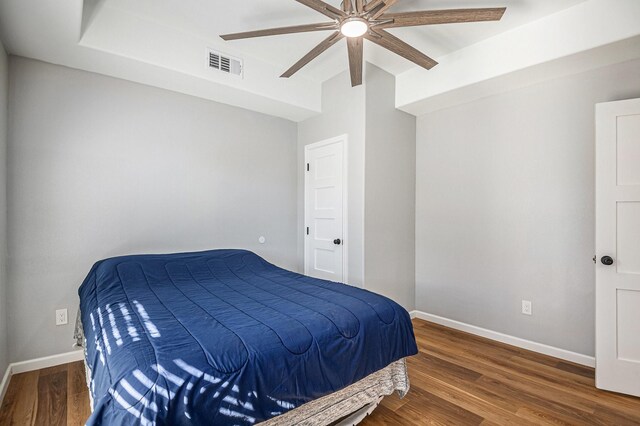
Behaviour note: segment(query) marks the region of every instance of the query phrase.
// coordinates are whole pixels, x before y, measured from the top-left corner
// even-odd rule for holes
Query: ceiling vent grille
[[[229,74],[241,77],[243,76],[243,62],[241,59],[230,56],[214,50],[208,49],[208,67],[212,69],[217,70]]]

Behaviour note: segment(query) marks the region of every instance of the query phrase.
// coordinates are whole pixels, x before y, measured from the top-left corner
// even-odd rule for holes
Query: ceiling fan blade
[[[349,63],[351,78],[352,87],[354,87],[362,84],[363,72],[363,41],[362,37],[355,37],[351,38],[347,38],[347,42],[349,58]]]
[[[409,60],[426,69],[430,69],[437,65],[437,62],[401,40],[386,31],[377,28],[371,30],[364,37],[368,40],[397,54]]]
[[[345,12],[320,0],[295,0],[298,2],[307,6],[328,17],[332,19],[338,19],[347,16]]]
[[[344,38],[340,31],[336,31],[307,54],[282,75],[280,76],[286,79],[290,77],[322,53],[328,49],[343,38]]]
[[[371,11],[379,6],[384,3],[384,0],[372,0],[365,3],[363,9],[367,12],[371,12]]]
[[[356,5],[356,10],[359,14],[360,13],[364,12],[364,0],[357,0],[355,1]]]
[[[343,11],[348,14],[350,14],[351,13],[353,9],[353,5],[351,0],[343,0],[342,7]]]
[[[501,8],[456,9],[448,10],[439,10],[408,12],[389,13],[379,16],[379,19],[384,21],[391,20],[393,22],[384,22],[375,28],[388,28],[416,26],[455,23],[477,22],[486,21],[497,21],[501,19],[507,8]]]
[[[326,23],[322,23],[277,28],[260,30],[238,33],[222,35],[220,37],[226,41],[251,38],[287,34],[318,31],[333,30],[338,29],[338,25],[334,22],[330,22]]]
[[[373,20],[377,19],[382,15],[391,7],[398,1],[396,0],[383,0],[385,1],[370,12],[370,19],[374,19]]]

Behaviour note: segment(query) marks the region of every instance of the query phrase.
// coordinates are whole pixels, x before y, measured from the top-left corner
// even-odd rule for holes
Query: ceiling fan
[[[420,11],[393,13],[386,13],[398,0],[354,0],[343,0],[341,10],[321,0],[296,0],[297,2],[309,7],[333,20],[330,22],[284,27],[223,35],[220,37],[226,41],[258,37],[296,33],[333,30],[334,32],[286,71],[281,77],[288,78],[343,38],[347,38],[350,71],[352,86],[362,85],[363,65],[363,39],[366,39],[407,59],[426,69],[430,69],[437,65],[436,61],[384,30],[392,28],[453,23],[461,23],[485,21],[499,21],[507,8],[482,8]]]

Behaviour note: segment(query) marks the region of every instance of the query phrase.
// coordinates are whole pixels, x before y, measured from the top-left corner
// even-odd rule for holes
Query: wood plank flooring
[[[83,425],[86,421],[90,414],[89,395],[85,380],[84,366],[82,361],[15,375],[11,379],[8,390],[0,410],[0,425],[23,425],[52,426]]]
[[[595,389],[593,369],[479,337],[420,320],[413,320],[420,353],[408,361],[411,390],[402,401],[395,395],[385,398],[380,407],[361,424],[368,426],[417,424],[425,425],[640,425],[640,399]]]
[[[393,425],[640,425],[640,399],[597,390],[594,386],[594,370],[588,368],[450,329],[420,320],[413,320],[420,353],[408,361],[412,389],[403,400],[395,395],[385,398],[380,406],[362,424],[366,426]],[[83,364],[78,362],[13,376],[7,394],[0,410],[0,425],[83,425],[90,413]]]

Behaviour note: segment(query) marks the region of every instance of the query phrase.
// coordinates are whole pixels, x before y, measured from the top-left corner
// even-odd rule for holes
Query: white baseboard
[[[85,359],[84,358],[84,352],[80,349],[66,353],[54,355],[36,359],[13,363],[10,366],[11,370],[11,374],[17,374],[41,369],[78,361]]]
[[[540,343],[531,341],[491,330],[435,315],[416,310],[410,312],[411,318],[416,318],[425,320],[451,328],[514,346],[543,354],[590,367],[595,367],[595,357],[585,355]]]
[[[11,366],[10,364],[7,368],[3,378],[1,382],[0,383],[0,406],[1,406],[8,387],[11,375]]]

